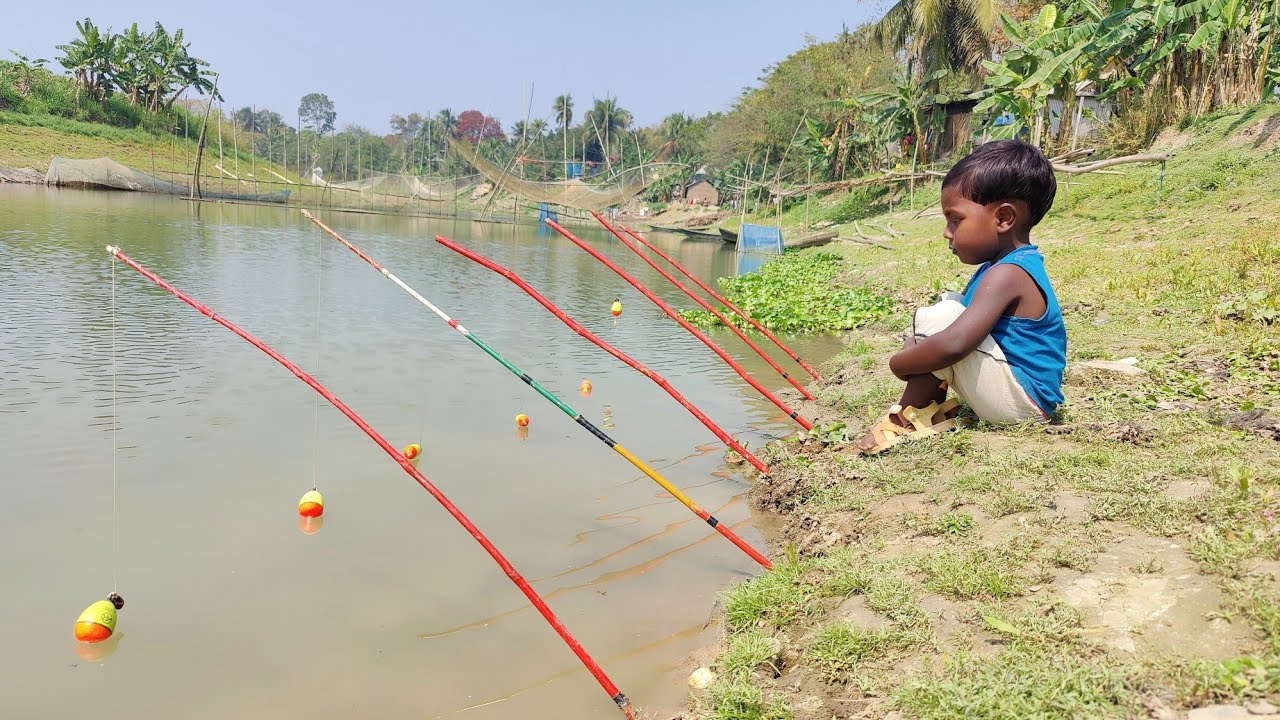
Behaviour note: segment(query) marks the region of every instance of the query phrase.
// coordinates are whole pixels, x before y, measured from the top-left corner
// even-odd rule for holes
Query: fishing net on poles
[[[46,184],[55,186],[92,189],[107,189],[168,194],[185,196],[190,195],[191,189],[186,178],[181,182],[172,181],[133,169],[109,158],[85,159],[72,159],[53,157],[46,175]],[[200,197],[207,198],[258,202],[287,203],[291,190],[284,189],[275,192],[265,193],[237,193],[203,190]]]
[[[364,199],[395,198],[433,202],[452,202],[460,192],[476,184],[481,176],[473,175],[454,179],[426,180],[415,175],[367,171],[367,176],[357,180],[336,183],[327,181],[315,170],[308,179],[311,184],[332,189],[341,193],[351,193]]]
[[[101,188],[173,194],[188,194],[191,188],[185,183],[178,183],[166,180],[135,170],[109,158],[85,159],[70,159],[53,157],[46,175],[46,184],[57,186],[89,188]]]
[[[612,206],[624,204],[663,176],[662,165],[642,166],[621,171],[606,182],[589,183],[577,178],[566,181],[536,181],[517,178],[499,165],[480,156],[472,144],[451,139],[449,145],[498,189],[533,202],[552,204],[588,211],[600,211]]]

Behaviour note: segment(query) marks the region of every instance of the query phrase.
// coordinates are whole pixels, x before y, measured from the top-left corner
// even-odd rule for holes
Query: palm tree
[[[669,140],[678,140],[688,128],[693,120],[681,112],[677,112],[669,115],[662,121],[661,126],[665,138]]]
[[[573,117],[573,101],[570,95],[566,93],[559,96],[555,100],[553,106],[556,122],[561,126],[563,139],[563,154],[565,166],[565,177],[568,178],[568,127]]]
[[[873,37],[878,45],[907,52],[909,65],[913,65],[915,74],[921,78],[938,70],[965,73],[978,70],[983,60],[989,59],[991,54],[991,39],[1000,10],[1000,0],[898,0],[874,28]]]
[[[457,126],[458,120],[456,115],[448,107],[439,111],[435,117],[435,121],[439,126],[444,134],[451,134]]]
[[[606,158],[610,157],[611,137],[629,128],[633,119],[631,113],[619,106],[615,97],[608,97],[601,99],[597,99],[591,111],[586,115],[592,126],[593,131],[603,135],[603,153]]]

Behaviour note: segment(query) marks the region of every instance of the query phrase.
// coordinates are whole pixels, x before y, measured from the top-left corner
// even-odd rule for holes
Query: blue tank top
[[[991,331],[990,335],[1003,351],[1014,375],[1025,392],[1046,415],[1052,414],[1065,398],[1061,389],[1066,360],[1066,331],[1060,307],[1044,266],[1044,257],[1033,244],[1015,249],[994,264],[1014,264],[1025,271],[1038,286],[1046,301],[1046,309],[1043,315],[1034,319],[1002,315]],[[961,302],[966,307],[970,304],[982,278],[993,264],[985,262],[975,273],[965,288]]]

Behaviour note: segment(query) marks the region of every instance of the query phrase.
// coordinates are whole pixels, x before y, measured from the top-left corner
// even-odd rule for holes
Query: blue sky
[[[652,124],[674,111],[696,114],[727,109],[743,88],[754,84],[764,68],[802,47],[807,33],[823,41],[882,14],[886,2],[819,0],[807,2],[696,0],[518,2],[514,0],[453,1],[373,0],[319,2],[222,0],[213,4],[172,0],[46,0],[24,4],[20,13],[10,13],[0,32],[0,54],[12,48],[32,57],[55,58],[55,46],[75,37],[75,21],[87,17],[118,32],[134,21],[149,29],[157,19],[170,30],[184,27],[193,52],[221,73],[220,86],[229,108],[255,104],[276,110],[292,121],[303,94],[322,91],[335,101],[339,127],[354,122],[387,133],[389,114],[475,108],[499,117],[506,129],[523,116],[532,84],[532,118],[548,118],[554,97],[567,90],[575,98],[575,114],[590,105],[592,96],[615,95],[641,125]]]

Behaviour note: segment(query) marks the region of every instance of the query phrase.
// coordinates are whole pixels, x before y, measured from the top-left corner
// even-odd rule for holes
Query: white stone
[[[706,667],[700,667],[691,674],[688,679],[688,685],[695,690],[704,690],[711,685],[715,681],[717,676],[713,671]]]

